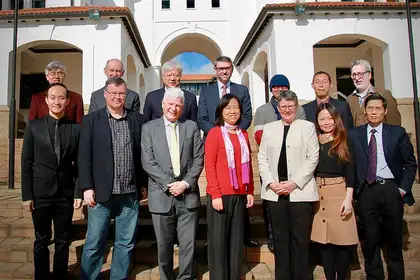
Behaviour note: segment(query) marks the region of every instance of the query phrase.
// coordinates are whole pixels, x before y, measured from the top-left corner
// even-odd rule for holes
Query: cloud
[[[210,60],[205,56],[198,53],[192,52],[188,52],[180,54],[173,58],[173,60],[179,62],[181,65],[183,69],[183,73],[186,74],[213,74],[214,72],[213,66]]]

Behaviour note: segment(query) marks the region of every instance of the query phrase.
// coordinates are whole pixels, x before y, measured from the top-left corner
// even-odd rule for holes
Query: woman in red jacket
[[[207,182],[207,209],[208,231],[208,257],[210,280],[233,280],[240,279],[243,250],[244,216],[245,204],[247,208],[252,207],[254,202],[254,188],[251,158],[251,151],[247,132],[238,127],[242,117],[242,107],[237,97],[226,93],[222,98],[216,110],[216,126],[208,133],[205,145],[205,167]]]

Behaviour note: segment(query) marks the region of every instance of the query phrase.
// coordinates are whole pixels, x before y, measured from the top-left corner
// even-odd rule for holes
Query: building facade
[[[146,93],[161,86],[160,73],[161,65],[182,52],[198,52],[212,60],[221,55],[227,55],[234,59],[235,68],[232,81],[249,86],[253,111],[269,100],[268,81],[274,74],[281,73],[288,77],[292,88],[303,102],[314,99],[311,81],[313,73],[320,70],[329,72],[333,80],[333,91],[347,95],[354,89],[349,79],[351,61],[358,58],[366,59],[372,63],[375,87],[390,89],[397,99],[403,116],[403,124],[410,133],[414,133],[414,122],[412,106],[413,94],[405,4],[397,2],[317,2],[295,3],[288,0],[128,0],[20,0],[16,74],[17,80],[16,96],[18,112],[26,118],[30,96],[36,89],[44,86],[43,69],[49,61],[60,60],[68,66],[66,85],[83,96],[84,103],[88,106],[91,93],[102,86],[106,79],[102,69],[109,58],[120,58],[125,65],[125,78],[130,88],[139,92],[143,104]],[[1,5],[0,18],[0,64],[4,68],[0,80],[0,156],[4,139],[8,139],[8,106],[11,83],[13,24],[12,0],[0,0]],[[420,50],[420,36],[419,3],[412,3],[414,43],[416,50]],[[417,73],[420,73],[420,51],[417,55]]]

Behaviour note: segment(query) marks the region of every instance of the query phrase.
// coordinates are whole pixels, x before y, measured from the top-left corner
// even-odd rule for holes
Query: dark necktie
[[[57,158],[57,162],[59,165],[60,161],[60,135],[58,123],[59,123],[57,119],[54,123],[54,150]]]
[[[371,136],[368,148],[368,167],[366,177],[366,181],[370,184],[371,184],[376,181],[377,161],[377,144],[375,135],[376,131],[375,129],[372,129],[370,133],[371,133]]]

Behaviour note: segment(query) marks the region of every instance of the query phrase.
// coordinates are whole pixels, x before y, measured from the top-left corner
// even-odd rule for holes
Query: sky
[[[214,71],[213,66],[210,60],[205,56],[198,53],[192,52],[186,52],[178,55],[173,59],[177,61],[181,64],[181,65],[183,69],[183,74],[214,74]]]

